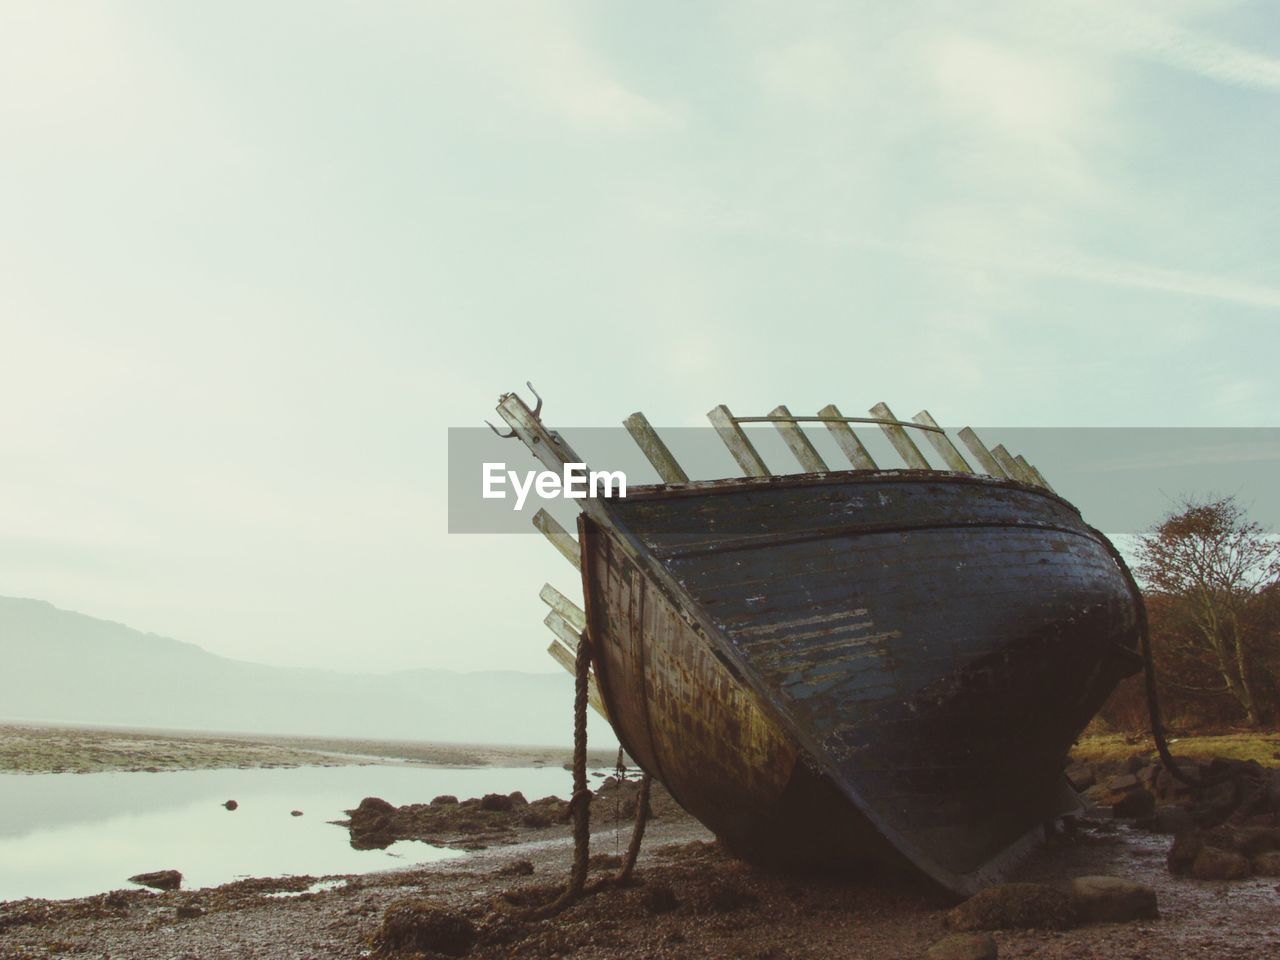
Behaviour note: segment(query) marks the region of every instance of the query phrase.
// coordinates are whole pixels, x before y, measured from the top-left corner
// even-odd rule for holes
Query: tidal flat
[[[407,741],[156,730],[10,722],[0,725],[0,773],[44,774],[53,773],[146,772],[232,768],[335,766],[389,762],[468,767],[478,766],[531,767],[567,763],[572,753],[568,747],[501,746]],[[592,751],[589,762],[592,767],[611,766],[615,761],[616,751]]]

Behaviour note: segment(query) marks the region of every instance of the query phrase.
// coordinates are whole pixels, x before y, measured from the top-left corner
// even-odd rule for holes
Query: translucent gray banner
[[[1088,523],[1112,535],[1146,532],[1187,497],[1234,495],[1256,521],[1271,529],[1280,528],[1280,428],[974,428],[987,448],[999,445],[1033,465],[1056,492],[1079,508]],[[531,517],[544,508],[572,532],[581,501],[564,496],[564,477],[536,479],[545,469],[517,439],[500,439],[485,426],[449,429],[449,533],[535,533]],[[592,471],[622,472],[629,491],[661,480],[626,430],[619,428],[555,428]],[[691,480],[711,480],[744,475],[712,427],[655,428]],[[743,426],[748,438],[773,474],[797,474],[804,470],[772,424]],[[856,426],[858,436],[880,469],[902,469],[905,461],[877,426]],[[849,470],[852,465],[823,424],[804,424],[804,432],[821,458],[833,470]],[[913,432],[915,445],[934,469],[945,469],[945,462],[922,432]],[[982,471],[975,456],[951,428],[946,434],[977,473]],[[589,484],[588,474],[570,478],[574,490]]]

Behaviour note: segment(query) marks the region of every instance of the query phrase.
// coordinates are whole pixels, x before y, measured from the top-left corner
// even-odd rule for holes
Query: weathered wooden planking
[[[805,472],[819,473],[828,472],[829,468],[819,454],[798,423],[782,420],[773,423],[786,444]],[[792,415],[786,405],[780,405],[770,412],[770,416],[791,417]]]
[[[720,405],[710,410],[707,416],[732,456],[747,476],[770,476],[771,472],[742,429],[726,406]]]
[[[796,766],[797,749],[762,709],[754,693],[739,684],[698,631],[681,618],[660,589],[646,582],[612,537],[590,522],[584,522],[582,535],[592,592],[588,600],[599,681],[611,707],[615,731],[627,753],[669,787],[680,804],[707,822],[764,817],[772,803],[783,794]],[[726,741],[722,724],[732,728],[733,738]]]
[[[1027,461],[1025,457],[1020,454],[1014,457],[1014,459],[1030,478],[1033,483],[1046,489],[1053,490],[1038,469]]]
[[[788,483],[616,503],[618,524],[641,542],[685,592],[685,605],[711,624],[791,727],[817,743],[820,757],[861,813],[845,812],[889,836],[904,854],[958,892],[990,882],[1000,858],[1058,812],[1061,762],[1070,744],[1118,679],[1136,667],[1135,596],[1104,544],[1059,497],[976,478],[883,475],[841,478],[868,507],[862,514],[830,509],[842,496],[797,477],[791,508],[780,514]],[[670,746],[655,731],[648,744],[669,788],[735,849],[746,850],[778,828],[779,816],[744,814],[781,797],[744,790],[736,805],[710,802],[719,786],[675,760],[691,741],[672,732]],[[636,596],[651,588],[631,570],[624,601],[614,591],[623,576],[593,574],[591,611],[622,602],[628,644],[653,642],[653,631],[635,619]],[[698,675],[685,672],[660,681],[643,655],[628,670],[642,670],[653,696],[680,677],[681,695],[713,713],[726,694],[722,683],[689,692]],[[697,737],[731,755],[738,748],[736,726],[722,717]],[[724,529],[754,531],[771,515],[777,524],[766,535],[800,529],[804,536],[775,538],[764,550],[751,532],[725,539]],[[856,855],[833,840],[826,848],[791,835],[788,841],[816,858]],[[627,709],[667,710],[638,686]],[[666,721],[617,709],[617,722],[666,726]],[[617,636],[617,623],[606,618],[590,627],[601,638]],[[590,570],[604,549],[584,539]],[[721,540],[712,551],[682,540]],[[739,525],[729,520],[738,508],[747,515]]]
[[[1002,444],[998,444],[990,450],[993,456],[1003,469],[1009,478],[1023,483],[1034,484],[1035,480],[1016,460]]]
[[[647,532],[643,546],[657,554],[715,548],[719,545],[752,542],[760,548],[790,539],[804,538],[846,528],[891,531],[925,524],[996,525],[1008,523],[1075,528],[1080,514],[1062,499],[977,476],[944,478],[932,473],[903,474],[883,472],[877,473],[741,480],[728,487],[711,485],[670,496],[659,490],[636,488],[627,501],[626,516]],[[974,488],[989,488],[986,493],[975,493]]]
[[[1008,474],[973,430],[969,427],[965,427],[958,432],[958,436],[970,451],[982,469],[990,475],[1001,478],[1007,478]]]
[[[827,421],[826,425],[840,449],[849,460],[854,469],[867,470],[878,469],[873,459],[848,423],[833,419]],[[820,410],[818,415],[823,417],[838,418],[843,416],[835,404],[829,404]]]
[[[881,423],[879,426],[908,468],[928,470],[931,466],[902,426],[892,423]],[[898,420],[886,403],[881,402],[872,407],[869,412],[873,417],[886,420]]]
[[[932,416],[927,410],[922,410],[913,417],[913,421],[935,429],[924,432],[927,438],[949,469],[958,472],[969,473],[974,472],[958,449],[941,429]]]
[[[540,593],[540,599],[569,623],[578,633],[586,630],[586,617],[585,612],[551,584],[545,583]]]
[[[570,649],[558,639],[554,639],[547,649],[548,654],[569,673],[576,677],[576,651]],[[608,715],[594,675],[588,678],[588,704],[607,720]]]
[[[577,540],[549,513],[544,509],[540,508],[532,519],[532,523],[575,568],[581,569],[580,553]]]
[[[689,481],[689,477],[642,413],[637,411],[624,421],[624,425],[641,450],[662,479],[664,483],[683,483]]]

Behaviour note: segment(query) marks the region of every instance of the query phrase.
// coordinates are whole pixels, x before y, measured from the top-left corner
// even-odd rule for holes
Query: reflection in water
[[[66,898],[129,886],[127,876],[170,867],[184,873],[183,888],[211,886],[241,877],[369,872],[456,856],[460,853],[407,840],[382,850],[355,851],[349,844],[347,830],[325,822],[342,817],[365,796],[380,796],[394,804],[425,802],[442,792],[464,797],[520,790],[531,799],[550,794],[569,796],[571,775],[560,768],[450,768],[373,765],[357,767],[186,771],[162,773],[0,775],[0,900],[28,897]],[[221,805],[232,798],[240,805],[233,813]]]

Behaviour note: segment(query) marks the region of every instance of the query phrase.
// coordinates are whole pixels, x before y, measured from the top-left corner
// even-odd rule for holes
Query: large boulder
[[[1155,833],[1173,835],[1193,831],[1196,826],[1193,816],[1184,806],[1166,804],[1157,807],[1154,815],[1140,820],[1136,825],[1141,828]]]
[[[381,927],[374,936],[374,947],[380,955],[387,956],[413,952],[442,954],[451,957],[462,957],[470,951],[476,939],[476,928],[470,920],[461,914],[427,899],[414,898],[393,902],[386,910]]]
[[[947,922],[954,930],[969,931],[1019,928],[1068,929],[1076,921],[1076,909],[1072,896],[1047,885],[1028,883],[1008,883],[989,887],[955,907],[947,916]]]
[[[1097,774],[1093,764],[1085,762],[1081,762],[1070,765],[1064,773],[1074,789],[1081,792],[1097,784]]]
[[[1167,856],[1167,863],[1170,873],[1177,875],[1184,875],[1189,874],[1192,865],[1205,846],[1204,838],[1197,832],[1191,831],[1176,834]]]
[[[1259,876],[1270,877],[1280,877],[1280,851],[1270,851],[1254,856],[1251,863],[1253,873]]]
[[[1083,923],[1100,922],[1124,922],[1140,919],[1153,919],[1158,916],[1157,899],[1153,889],[1145,885],[1110,876],[1083,876],[1072,880],[1071,891],[1078,919]]]
[[[1138,785],[1117,796],[1112,805],[1113,816],[1123,819],[1139,819],[1152,817],[1155,813],[1156,807],[1155,796],[1142,786]]]
[[[355,809],[347,811],[350,818],[349,826],[351,846],[356,849],[384,849],[396,840],[391,820],[397,808],[384,799],[376,797],[365,797]]]
[[[181,887],[182,875],[180,871],[168,869],[137,874],[128,878],[130,882],[154,889],[165,891],[177,890]]]
[[[1248,878],[1252,873],[1250,860],[1240,853],[1205,845],[1199,852],[1190,866],[1189,873],[1191,877],[1204,880],[1231,880]]]

